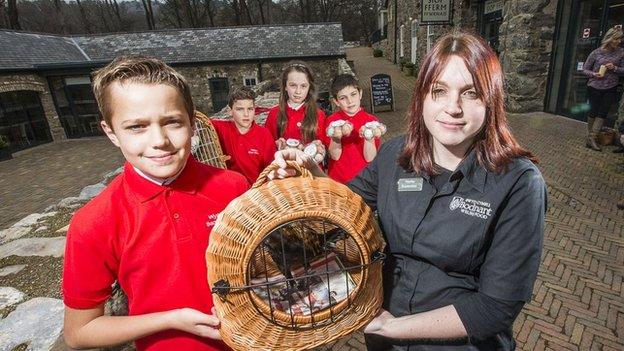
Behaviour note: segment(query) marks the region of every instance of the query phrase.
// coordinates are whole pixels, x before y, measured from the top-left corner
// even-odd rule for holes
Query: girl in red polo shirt
[[[302,145],[307,144],[319,139],[324,146],[329,142],[323,132],[325,128],[325,113],[318,108],[315,100],[316,88],[313,75],[311,69],[302,62],[293,62],[284,69],[281,81],[279,105],[270,110],[265,125],[269,130],[276,141],[278,149],[286,148],[286,139],[297,139]]]

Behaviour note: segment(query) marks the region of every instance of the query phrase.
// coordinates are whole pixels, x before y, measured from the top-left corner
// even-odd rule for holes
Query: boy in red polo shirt
[[[328,136],[330,138],[328,175],[333,179],[345,184],[351,180],[375,158],[380,144],[379,138],[372,134],[367,133],[359,134],[359,131],[365,130],[367,124],[378,122],[376,117],[365,112],[360,105],[362,94],[362,90],[356,78],[349,74],[342,74],[335,77],[332,82],[331,89],[332,100],[341,110],[329,116],[326,121]],[[338,126],[349,122],[352,126],[352,132],[347,136],[334,132],[334,125]]]
[[[135,340],[137,350],[229,350],[220,340],[218,318],[211,312],[213,307],[204,258],[210,232],[217,216],[231,200],[244,192],[248,186],[245,178],[238,173],[201,164],[190,155],[194,108],[188,84],[182,76],[159,60],[137,56],[119,58],[94,74],[93,88],[103,119],[101,126],[112,142],[120,149],[127,161],[122,174],[115,178],[103,192],[73,215],[67,237],[62,288],[65,307],[64,337],[67,344],[74,348],[91,348],[111,346]],[[116,280],[128,297],[129,316],[104,316],[104,304],[111,294],[111,286]]]
[[[256,93],[248,87],[242,87],[232,91],[229,96],[228,102],[233,120],[229,121],[212,120],[213,124],[218,135],[223,152],[231,157],[227,162],[227,167],[244,175],[250,184],[254,183],[261,171],[272,162],[276,149],[273,137],[267,129],[254,123]]]

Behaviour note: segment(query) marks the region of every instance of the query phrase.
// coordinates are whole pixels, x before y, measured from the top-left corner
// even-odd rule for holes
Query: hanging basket
[[[221,337],[234,350],[303,350],[323,345],[362,328],[377,314],[382,302],[381,270],[384,242],[371,210],[360,197],[345,186],[328,178],[313,178],[309,172],[295,163],[289,163],[300,176],[267,182],[267,175],[278,167],[273,164],[265,169],[251,189],[235,200],[220,214],[212,231],[207,252],[208,281],[212,289],[214,305],[221,320]]]
[[[224,169],[226,168],[226,162],[230,157],[223,154],[217,133],[209,117],[198,111],[195,111],[195,126],[194,135],[192,139],[192,153],[198,161],[216,167]]]

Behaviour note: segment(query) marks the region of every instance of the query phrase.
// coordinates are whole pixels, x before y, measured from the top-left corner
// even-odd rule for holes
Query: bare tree
[[[304,23],[308,23],[313,21],[314,5],[314,0],[298,0],[300,12],[300,17],[302,22]]]
[[[215,20],[216,10],[215,8],[212,0],[203,0],[204,13],[205,14],[203,15],[208,17],[209,22],[208,22],[211,27],[215,26]]]
[[[85,10],[81,2],[81,0],[76,0],[77,5],[82,19],[83,25],[84,26],[87,33],[92,33],[92,26]]]
[[[346,0],[317,0],[317,4],[319,12],[319,17],[321,22],[329,22],[337,20],[337,16],[343,8],[347,6]]]
[[[17,5],[17,1],[15,0],[8,0],[8,10],[9,28],[17,30],[21,30],[22,29],[19,22],[19,18]]]
[[[156,29],[155,24],[152,3],[152,1],[150,0],[141,0],[144,8],[145,10],[145,14],[147,22],[148,28],[149,30],[153,30]]]
[[[260,18],[260,22],[261,24],[265,24],[269,23],[269,19],[270,5],[271,1],[269,0],[256,0],[254,1],[257,6],[257,10],[259,14]],[[265,16],[265,12],[266,10],[266,14]]]

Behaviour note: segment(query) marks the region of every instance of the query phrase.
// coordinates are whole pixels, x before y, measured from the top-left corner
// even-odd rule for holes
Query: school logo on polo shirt
[[[255,148],[251,148],[248,150],[248,154],[251,155],[260,155],[260,152]]]
[[[460,210],[460,212],[470,216],[476,217],[484,219],[488,219],[491,215],[492,211],[490,203],[485,202],[471,199],[467,199],[459,196],[454,196],[450,203],[449,208],[451,211]]]

